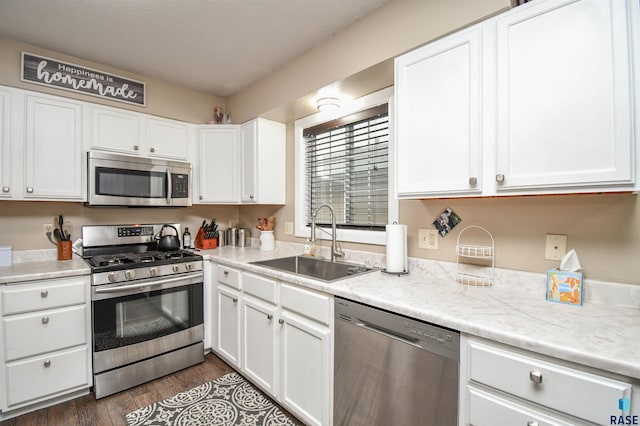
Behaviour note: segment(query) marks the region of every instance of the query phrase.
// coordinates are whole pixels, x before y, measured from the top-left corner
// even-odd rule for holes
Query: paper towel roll
[[[406,225],[396,224],[386,224],[386,272],[393,273],[402,273],[408,271],[407,258],[407,234]]]

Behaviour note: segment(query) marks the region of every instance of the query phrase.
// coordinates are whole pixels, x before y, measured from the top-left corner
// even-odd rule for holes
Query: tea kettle
[[[180,250],[180,244],[179,233],[176,228],[172,225],[164,224],[158,233],[154,237],[157,241],[158,249],[164,251]],[[162,235],[165,228],[171,228],[175,231],[175,235]]]

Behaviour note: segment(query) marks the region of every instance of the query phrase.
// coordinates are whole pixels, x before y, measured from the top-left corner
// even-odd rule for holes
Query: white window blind
[[[343,228],[377,230],[384,230],[388,219],[388,159],[389,137],[388,104],[384,104],[355,114],[305,129],[303,133],[305,142],[307,192],[306,213],[307,224],[311,223],[311,213],[322,204],[330,204],[335,211],[337,226]],[[331,219],[329,209],[320,209],[315,224],[330,225]]]

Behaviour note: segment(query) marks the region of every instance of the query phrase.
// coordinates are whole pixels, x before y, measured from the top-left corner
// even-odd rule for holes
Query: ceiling
[[[230,96],[279,69],[285,64],[390,0],[0,0],[0,36],[21,41],[51,50],[173,83],[223,98]]]

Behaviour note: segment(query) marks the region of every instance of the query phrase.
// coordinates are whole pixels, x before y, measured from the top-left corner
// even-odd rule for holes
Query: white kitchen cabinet
[[[87,392],[92,384],[91,365],[91,314],[88,276],[41,280],[0,286],[2,322],[0,333],[0,358],[2,367],[1,376],[0,408],[3,415],[22,410],[33,410],[47,404],[48,400],[71,398]]]
[[[120,109],[98,106],[92,106],[92,131],[91,148],[96,149],[127,154],[170,159],[187,160],[189,151],[188,124],[181,122]]]
[[[222,284],[217,285],[217,315],[217,342],[216,346],[218,351],[226,361],[236,368],[241,368],[241,325],[240,292]]]
[[[261,118],[257,118],[241,125],[241,186],[240,197],[242,203],[275,204],[285,204],[286,200],[286,128],[284,124]]]
[[[231,125],[221,125],[217,126],[204,126],[199,129],[198,145],[198,182],[199,186],[197,199],[193,199],[194,203],[226,203],[233,204],[238,203],[240,198],[239,193],[240,184],[239,167],[239,126]]]
[[[475,194],[481,191],[482,131],[482,69],[482,30],[479,25],[415,50],[398,58],[395,63],[396,109],[396,190],[399,197],[408,198],[415,196],[464,193]]]
[[[0,88],[0,189],[0,198],[11,197],[14,189],[12,180],[11,141],[11,91]]]
[[[618,409],[618,400],[635,397],[631,380],[603,372],[594,372],[570,363],[527,352],[475,337],[463,336],[461,344],[460,405],[460,424],[480,426],[487,425],[495,426],[519,424],[560,425],[589,424],[609,424],[610,417],[626,414]]]
[[[276,380],[278,371],[276,327],[277,323],[275,318],[277,309],[275,305],[265,303],[248,295],[244,295],[242,304],[243,350],[243,372],[266,392],[276,396],[277,384]]]
[[[83,103],[47,96],[28,93],[26,97],[26,122],[24,152],[24,199],[50,199],[72,201],[81,201],[86,198],[83,190],[84,174],[84,162],[82,145],[83,117]]]
[[[497,118],[498,124],[496,181],[499,192],[521,189],[589,187],[593,188],[634,184],[635,150],[631,63],[630,2],[618,0],[554,0],[534,3],[522,8],[517,8],[496,20],[497,33]]]
[[[395,144],[396,194],[401,198],[419,198],[628,191],[637,190],[638,138],[634,130],[638,116],[634,102],[634,68],[632,52],[637,51],[638,3],[630,0],[539,0],[512,9],[498,16],[396,58]]]
[[[189,153],[189,137],[188,125],[182,122],[154,117],[145,117],[146,139],[146,146],[147,154],[151,157],[169,158],[180,160],[187,160]]]

